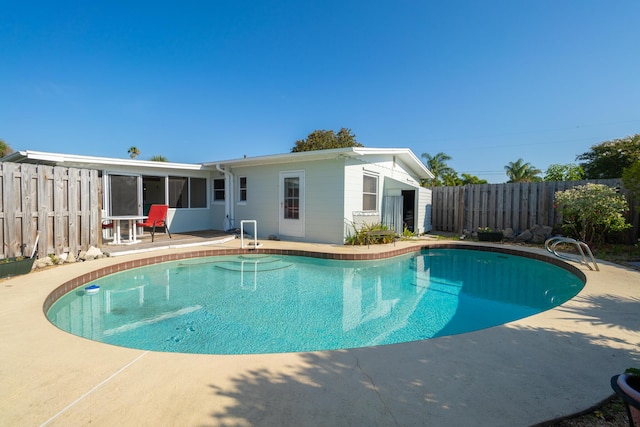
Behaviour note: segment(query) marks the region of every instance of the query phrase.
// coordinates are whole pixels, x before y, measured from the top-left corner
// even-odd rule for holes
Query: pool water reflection
[[[467,332],[494,326],[535,314],[561,304],[576,295],[584,285],[578,277],[564,269],[538,260],[500,253],[459,249],[431,249],[398,257],[373,261],[341,261],[302,257],[268,255],[195,258],[138,268],[106,276],[91,283],[100,286],[100,292],[89,296],[82,287],[65,295],[53,304],[47,315],[52,322],[64,331],[98,341],[128,347],[159,351],[216,354],[249,354],[339,349],[398,343]]]

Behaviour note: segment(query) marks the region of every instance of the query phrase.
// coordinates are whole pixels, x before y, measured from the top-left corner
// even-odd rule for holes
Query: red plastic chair
[[[168,210],[168,205],[162,205],[152,204],[150,208],[147,219],[143,222],[139,222],[135,224],[136,227],[140,227],[151,228],[152,242],[154,241],[154,236],[156,227],[163,227],[166,233],[171,237],[168,227],[166,223],[166,219]]]
[[[103,230],[106,229],[113,229],[114,226],[113,221],[103,219],[102,222],[101,226]],[[104,210],[102,210],[102,215],[103,217],[106,216],[106,211]]]

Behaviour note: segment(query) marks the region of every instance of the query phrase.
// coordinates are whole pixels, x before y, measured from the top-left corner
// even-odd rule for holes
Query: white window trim
[[[364,197],[365,194],[370,195],[375,193],[364,192],[364,178],[367,177],[374,178],[376,182],[375,200],[375,204],[376,208],[371,210],[364,210],[364,203],[363,206],[363,211],[366,212],[376,212],[379,205],[380,199],[379,193],[380,193],[380,178],[378,174],[370,173],[369,174],[367,170],[363,175],[363,181],[362,196]]]
[[[212,194],[211,196],[212,204],[217,205],[224,205],[226,202],[227,197],[226,180],[223,176],[219,178],[211,178]],[[223,186],[222,190],[224,191],[224,198],[222,199],[216,199],[215,196],[216,190],[215,185],[215,181],[216,181],[219,180],[223,182]]]
[[[246,205],[248,201],[248,180],[246,175],[244,176],[238,176],[238,188],[237,201],[237,205]],[[246,199],[242,200],[241,194],[243,189],[241,186],[241,182],[244,177],[245,181],[245,185],[246,185],[244,189],[246,193]]]

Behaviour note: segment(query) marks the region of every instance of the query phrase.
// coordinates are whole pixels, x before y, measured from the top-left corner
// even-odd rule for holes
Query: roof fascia
[[[25,163],[25,162],[34,163],[40,162],[43,163],[70,166],[79,166],[83,167],[92,166],[100,168],[115,165],[136,168],[136,167],[189,170],[200,170],[204,169],[203,164],[191,164],[163,162],[144,160],[127,159],[87,156],[26,150],[12,153],[1,160],[3,161]]]
[[[205,167],[214,167],[218,165],[225,167],[252,166],[260,166],[273,164],[320,160],[349,157],[364,157],[370,155],[380,155],[397,156],[421,179],[433,178],[433,174],[427,169],[423,162],[419,160],[411,150],[406,148],[377,148],[355,147],[347,147],[345,148],[290,153],[253,157],[203,163]]]

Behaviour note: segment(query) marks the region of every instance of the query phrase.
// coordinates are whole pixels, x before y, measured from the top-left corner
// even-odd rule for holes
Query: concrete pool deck
[[[104,267],[148,257],[150,252],[60,266],[0,282],[0,425],[53,426],[87,425],[282,426],[380,426],[461,425],[528,426],[584,410],[612,395],[608,379],[630,366],[640,366],[640,272],[600,261],[599,273],[573,263],[587,276],[587,284],[577,297],[555,309],[501,326],[470,333],[396,345],[324,352],[230,356],[163,353],[122,348],[75,337],[54,327],[45,317],[41,307],[51,291],[70,279]],[[416,243],[359,247],[263,241],[264,248],[282,248],[335,253],[367,253],[396,250]],[[221,249],[236,249],[241,243],[237,240],[217,245]],[[193,252],[197,247],[161,251],[157,253]],[[419,241],[419,246],[430,245],[429,241]]]

